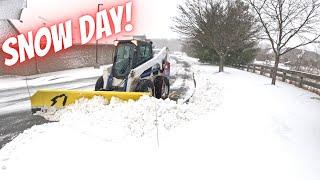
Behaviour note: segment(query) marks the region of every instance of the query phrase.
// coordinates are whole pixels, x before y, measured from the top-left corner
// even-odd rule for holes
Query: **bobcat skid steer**
[[[95,89],[97,91],[107,91],[130,92],[146,92],[155,97],[164,99],[168,98],[170,87],[169,81],[170,71],[170,64],[168,60],[169,57],[167,48],[163,48],[158,54],[154,55],[153,47],[151,41],[143,39],[139,40],[136,39],[132,40],[125,40],[115,41],[116,48],[113,65],[105,70],[103,76],[98,79]]]

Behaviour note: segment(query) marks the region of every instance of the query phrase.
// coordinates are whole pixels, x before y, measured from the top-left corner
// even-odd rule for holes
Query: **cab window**
[[[134,46],[131,44],[120,44],[117,48],[116,56],[114,65],[113,66],[113,72],[115,77],[124,77],[129,73],[130,69],[130,64],[134,54]]]
[[[139,50],[139,59],[138,63],[139,65],[151,59],[152,57],[152,50],[150,46],[151,45],[142,45],[144,44],[140,45]]]

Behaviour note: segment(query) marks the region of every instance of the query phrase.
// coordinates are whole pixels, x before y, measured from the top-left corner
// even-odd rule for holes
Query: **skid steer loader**
[[[115,41],[116,48],[115,53],[113,66],[110,67],[105,70],[103,75],[98,80],[95,87],[95,91],[109,91],[132,92],[146,92],[155,97],[164,99],[168,98],[170,87],[169,81],[170,71],[170,64],[168,60],[168,48],[163,48],[158,54],[154,55],[153,50],[152,42],[148,40],[139,40],[135,39],[133,40],[127,40]]]
[[[32,112],[45,111],[51,107],[60,108],[74,103],[81,98],[86,98],[90,99],[96,96],[102,96],[109,101],[113,96],[123,100],[138,100],[141,96],[146,95],[164,99],[168,98],[170,89],[169,79],[170,73],[170,64],[168,60],[169,56],[167,48],[163,48],[156,54],[154,53],[152,43],[151,41],[144,38],[130,38],[132,39],[118,40],[115,41],[115,49],[113,59],[113,65],[105,69],[102,76],[97,81],[95,87],[95,91],[69,90],[38,90],[31,98]]]

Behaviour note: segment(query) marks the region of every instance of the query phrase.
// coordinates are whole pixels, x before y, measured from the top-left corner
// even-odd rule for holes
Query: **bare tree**
[[[293,60],[293,68],[291,69],[298,71],[302,71],[303,61],[304,63],[304,56],[305,52],[303,49],[300,54],[299,53],[296,60]]]
[[[276,81],[276,75],[281,56],[295,49],[305,46],[309,44],[314,43],[320,38],[320,18],[319,14],[320,4],[320,0],[245,0],[249,3],[256,14],[263,28],[264,33],[262,39],[268,40],[270,42],[273,52],[275,56],[275,63],[272,74],[272,84],[275,85]]]

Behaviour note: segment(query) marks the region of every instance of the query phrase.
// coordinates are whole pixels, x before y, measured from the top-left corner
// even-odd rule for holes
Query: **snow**
[[[275,63],[275,61],[268,61],[270,60],[263,61],[259,61],[255,60],[254,63],[254,64],[261,65],[269,66],[273,67]],[[282,63],[279,63],[278,67],[282,69],[289,70],[290,70],[290,67]]]
[[[183,54],[181,54],[175,53],[170,55],[170,66],[173,67],[170,71],[171,79],[170,88],[173,94],[178,93],[179,89],[181,88],[185,88],[184,93],[180,92],[179,97],[182,102],[183,102],[190,98],[195,90],[195,87],[193,79],[193,72],[189,68],[194,64],[194,61],[188,60],[183,59],[181,55]],[[184,64],[185,61],[188,64]],[[183,67],[185,66],[185,65],[190,67]]]
[[[178,103],[168,100],[159,100],[149,97],[144,97],[137,101],[122,102],[116,99],[107,102],[98,96],[91,100],[81,99],[75,104],[60,110],[53,110],[41,115],[55,122],[31,128],[20,135],[0,150],[0,179],[144,179],[267,179],[302,179],[315,180],[320,177],[320,110],[320,101],[317,95],[284,83],[278,82],[277,86],[271,86],[268,78],[251,73],[230,68],[226,68],[224,73],[217,73],[218,67],[198,64],[194,58],[181,57],[194,65],[191,67],[197,81],[197,89],[189,104]]]

